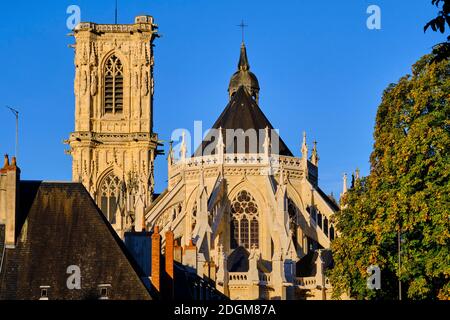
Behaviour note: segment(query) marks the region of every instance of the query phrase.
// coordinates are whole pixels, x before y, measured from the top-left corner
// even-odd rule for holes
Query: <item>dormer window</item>
[[[40,299],[38,300],[49,300],[49,292],[50,286],[41,286],[40,289]]]
[[[109,284],[102,284],[98,286],[99,292],[99,300],[109,300],[111,291],[111,285]]]
[[[124,84],[123,69],[123,65],[121,61],[116,55],[112,55],[106,62],[105,68],[104,87],[104,114],[115,114],[123,112],[123,98]]]

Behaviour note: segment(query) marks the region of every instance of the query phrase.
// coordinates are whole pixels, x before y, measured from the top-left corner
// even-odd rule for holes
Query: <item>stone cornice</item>
[[[156,143],[158,139],[157,134],[153,133],[149,134],[144,132],[140,133],[106,133],[84,132],[75,132],[70,135],[69,142],[79,141],[80,142],[85,141],[108,142],[151,142]]]
[[[100,33],[119,33],[142,32],[152,32],[156,33],[158,28],[157,24],[151,23],[147,23],[125,24],[100,24],[89,22],[82,22],[73,30],[76,32],[86,31]]]

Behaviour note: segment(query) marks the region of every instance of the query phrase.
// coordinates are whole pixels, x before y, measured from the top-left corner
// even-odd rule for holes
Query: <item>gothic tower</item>
[[[78,182],[82,182],[119,235],[133,227],[137,229],[142,228],[142,219],[145,209],[151,202],[154,188],[153,167],[158,142],[157,136],[153,131],[153,93],[154,89],[153,70],[153,40],[158,37],[156,24],[151,16],[137,16],[134,24],[112,24],[80,23],[73,31],[75,42],[75,78],[74,82],[75,104],[75,130],[66,142],[70,147],[69,153],[72,157],[72,180]]]

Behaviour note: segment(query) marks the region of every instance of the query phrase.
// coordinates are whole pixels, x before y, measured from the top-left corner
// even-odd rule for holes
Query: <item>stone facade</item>
[[[80,23],[74,31],[75,43],[75,130],[67,141],[73,158],[72,179],[84,185],[122,239],[126,231],[158,230],[160,234],[153,234],[158,248],[167,243],[166,235],[171,234],[184,250],[176,253],[184,267],[212,283],[223,294],[233,299],[329,299],[332,290],[324,271],[329,265],[325,256],[335,235],[333,216],[339,206],[318,187],[318,154],[315,142],[311,152],[304,133],[298,158],[293,154],[278,135],[259,107],[259,81],[250,70],[246,49],[242,43],[237,71],[232,76],[229,87],[229,104],[213,127],[219,134],[213,137],[208,135],[193,156],[189,157],[186,143],[183,138],[180,158],[175,157],[171,147],[168,156],[168,187],[157,199],[153,200],[154,180],[154,160],[157,154],[158,139],[153,130],[153,41],[158,36],[156,27],[151,16],[137,16],[134,25],[102,25],[91,23]],[[235,138],[243,137],[250,139],[249,130],[258,131],[254,141],[244,142],[241,148],[229,147]],[[310,267],[306,273],[298,271],[306,264]],[[160,258],[155,247],[154,258]],[[159,280],[159,268],[156,275],[151,276]],[[159,288],[160,284],[156,279],[153,284]],[[230,129],[235,136],[227,135]]]
[[[120,236],[131,228],[141,229],[144,210],[150,205],[154,188],[153,165],[156,154],[157,136],[153,131],[153,94],[154,90],[153,67],[153,40],[158,37],[157,28],[152,16],[137,16],[133,25],[103,25],[92,23],[81,23],[74,29],[75,45],[75,78],[74,82],[75,104],[75,130],[66,142],[70,147],[69,153],[72,157],[72,181],[83,183]]]
[[[276,134],[274,139],[269,133],[270,124],[258,107],[259,85],[255,76],[249,72],[246,50],[243,45],[237,73],[233,76],[230,86],[230,103],[214,126],[219,132],[214,150],[211,154],[195,153],[194,157],[188,157],[184,140],[180,146],[181,156],[176,160],[172,149],[168,156],[168,188],[153,204],[144,217],[148,229],[157,227],[162,237],[170,230],[185,248],[182,264],[191,266],[198,274],[214,281],[217,289],[232,299],[330,299],[331,287],[325,273],[326,262],[322,257],[322,249],[329,249],[331,241],[335,235],[333,216],[338,207],[318,186],[318,154],[315,142],[310,157],[305,133],[301,147],[301,157],[295,157]],[[230,142],[225,140],[222,130],[242,129],[262,130],[263,149],[259,152],[232,152],[228,146]],[[314,253],[318,255],[312,263],[316,272],[301,277],[297,269],[303,258]],[[272,148],[275,144],[282,147],[277,152]],[[204,140],[203,147],[210,142]]]

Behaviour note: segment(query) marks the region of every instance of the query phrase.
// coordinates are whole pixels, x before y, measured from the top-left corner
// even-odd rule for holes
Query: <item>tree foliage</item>
[[[371,171],[369,176],[356,181],[354,186],[342,199],[343,209],[335,215],[339,236],[332,244],[335,266],[330,275],[336,297],[344,293],[358,299],[398,299],[398,278],[402,281],[403,296],[412,299],[450,299],[450,158],[450,59],[432,63],[434,56],[426,55],[413,66],[412,75],[405,76],[396,84],[390,85],[385,91],[377,113],[374,137],[374,149],[371,156]],[[381,290],[371,290],[367,288],[367,268],[371,265],[378,265],[381,269]],[[397,243],[398,230],[402,238],[401,262],[399,270]]]
[[[425,32],[430,28],[435,32],[439,30],[442,33],[444,33],[446,29],[446,24],[450,29],[450,0],[432,0],[432,5],[436,6],[439,9],[437,17],[429,21],[424,27]],[[435,55],[434,61],[439,61],[444,60],[450,57],[450,36],[447,37],[447,42],[440,43],[435,46],[433,52]]]

